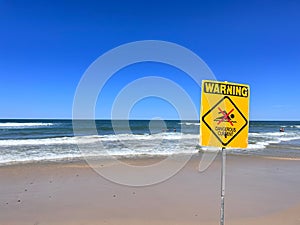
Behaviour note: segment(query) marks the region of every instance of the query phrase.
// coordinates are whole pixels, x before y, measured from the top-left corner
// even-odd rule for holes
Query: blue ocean
[[[72,124],[72,120],[0,120],[0,165],[49,161],[68,161],[77,160],[82,158],[82,153],[78,147],[78,144],[88,146],[88,153],[89,157],[104,157],[108,155],[124,157],[154,156],[159,155],[161,156],[175,154],[189,154],[198,152],[199,136],[199,121],[189,121],[167,120],[156,124],[148,120],[135,120],[127,121],[129,123],[130,131],[122,127],[125,121],[119,121],[117,131],[110,120],[95,120],[98,135],[89,135],[89,122],[82,121],[82,134],[78,136],[74,136]],[[258,155],[280,157],[300,157],[300,121],[290,121],[280,122],[276,121],[251,121],[249,131],[249,144],[247,149],[227,149],[230,154]],[[279,132],[280,127],[284,128],[286,132]]]

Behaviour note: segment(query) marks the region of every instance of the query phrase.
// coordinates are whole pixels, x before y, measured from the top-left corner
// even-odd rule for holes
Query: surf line
[[[228,95],[242,97],[248,97],[249,91],[247,86],[238,85],[232,84],[228,84],[212,82],[205,82],[204,85],[204,92],[207,93],[224,95]]]

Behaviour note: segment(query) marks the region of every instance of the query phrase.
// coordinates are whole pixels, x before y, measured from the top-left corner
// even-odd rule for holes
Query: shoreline
[[[190,153],[184,154],[182,153],[170,155],[152,155],[148,154],[142,155],[129,155],[119,156],[121,155],[113,156],[106,156],[88,157],[88,160],[93,161],[110,161],[112,157],[114,160],[137,162],[145,160],[154,161],[160,161],[171,156],[180,157],[180,155],[190,155],[191,159],[195,157],[202,157],[204,150],[199,151],[194,153]],[[44,165],[76,164],[76,163],[80,164],[87,163],[87,159],[81,156],[82,157],[68,158],[57,159],[49,160],[23,161],[4,163],[0,163],[0,169],[5,167],[26,166]],[[300,161],[300,157],[296,156],[292,157],[288,156],[277,155],[273,156],[266,154],[247,154],[232,152],[227,152],[227,156],[239,157],[262,158],[276,160],[283,160]],[[213,153],[216,151],[210,151],[209,149],[208,153]],[[218,156],[220,151],[217,152]]]

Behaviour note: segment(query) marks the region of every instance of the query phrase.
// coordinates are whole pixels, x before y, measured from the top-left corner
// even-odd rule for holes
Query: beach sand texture
[[[0,178],[1,182],[0,191],[0,225],[58,225],[109,224],[113,225],[164,224],[203,224],[208,225],[219,224],[220,196],[220,171],[221,165],[219,156],[205,172],[199,173],[197,169],[201,155],[196,154],[179,173],[162,183],[145,187],[129,187],[113,183],[103,178],[90,168],[85,162],[61,163],[44,163],[4,166],[0,168]],[[292,160],[272,159],[254,156],[239,156],[227,155],[225,210],[225,223],[237,225],[243,224],[248,225],[278,224],[300,225],[300,164],[299,160]],[[139,164],[147,164],[151,163],[150,159],[128,159],[126,163]]]

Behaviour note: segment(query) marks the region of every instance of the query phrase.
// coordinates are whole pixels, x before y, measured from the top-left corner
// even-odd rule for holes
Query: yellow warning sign
[[[246,148],[248,144],[248,132],[249,124],[248,120],[249,116],[249,103],[250,89],[249,85],[224,82],[204,80],[202,82],[201,113],[200,128],[200,145],[205,146]]]

